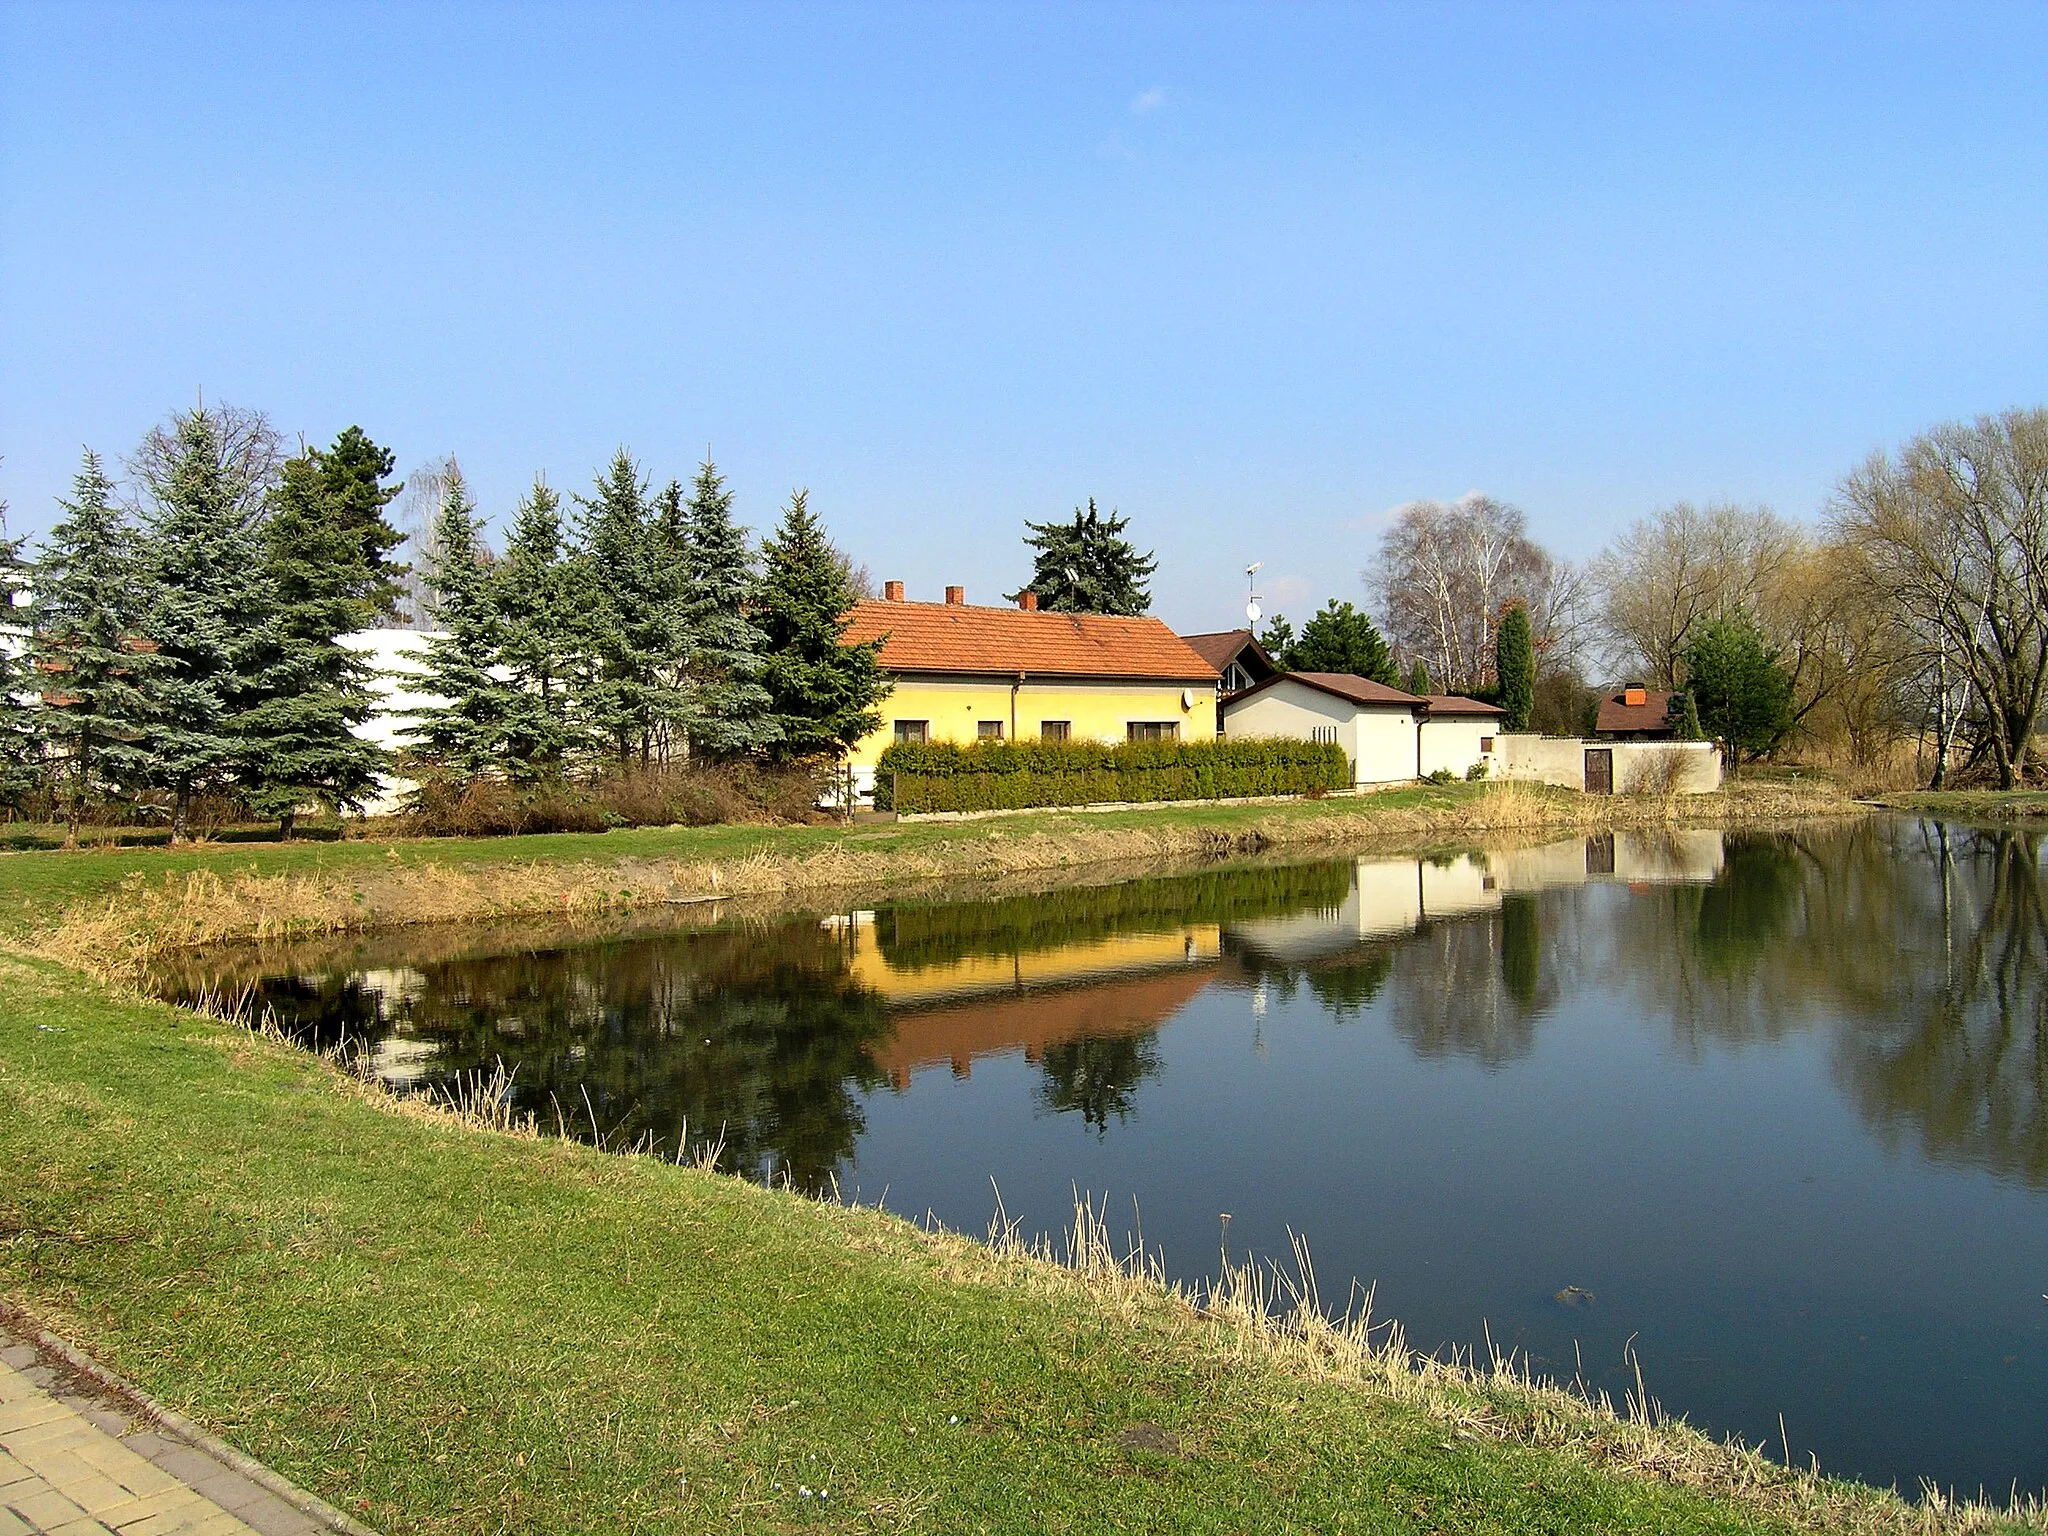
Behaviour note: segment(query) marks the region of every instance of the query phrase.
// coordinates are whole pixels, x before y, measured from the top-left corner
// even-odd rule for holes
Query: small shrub
[[[1679,747],[1664,747],[1640,754],[1631,769],[1625,788],[1626,793],[1673,797],[1685,788],[1691,777],[1691,761],[1695,753]]]
[[[1459,782],[1457,775],[1447,768],[1440,768],[1422,776],[1420,782],[1436,786],[1449,786]]]
[[[1489,776],[1490,766],[1488,762],[1482,759],[1469,766],[1464,776],[1466,782],[1477,782],[1485,779]]]

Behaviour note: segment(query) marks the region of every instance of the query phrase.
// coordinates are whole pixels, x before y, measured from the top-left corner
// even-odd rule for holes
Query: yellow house
[[[961,587],[947,587],[945,603],[906,602],[902,582],[890,581],[884,599],[857,604],[844,631],[848,644],[881,640],[880,663],[893,680],[879,729],[857,743],[848,756],[860,797],[872,793],[875,766],[883,750],[895,741],[972,742],[978,739],[1125,740],[1212,740],[1216,734],[1218,670],[1157,619],[1042,612],[1028,591],[1016,608],[969,606]]]

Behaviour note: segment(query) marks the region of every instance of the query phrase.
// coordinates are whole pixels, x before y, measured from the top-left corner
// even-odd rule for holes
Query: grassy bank
[[[1089,1275],[699,1171],[405,1113],[306,1054],[164,1005],[126,1000],[49,961],[0,959],[0,1289],[155,1394],[340,1506],[390,1532],[898,1531],[1849,1532],[1983,1528],[1991,1522],[1785,1472],[1676,1428],[1627,1423],[1518,1384],[1424,1370],[1323,1329],[1260,1326],[1235,1294],[1204,1313],[1099,1261]]]
[[[1645,825],[1728,825],[1860,812],[1852,803],[1822,785],[1746,782],[1718,795],[1689,797],[1595,797],[1518,785],[1416,787],[1358,798],[1255,805],[1184,805],[1109,813],[1035,812],[986,820],[807,827],[668,828],[480,840],[347,841],[312,844],[19,854],[0,859],[0,933],[55,957],[100,970],[179,946],[320,934],[419,922],[545,913],[575,915],[734,896],[891,889],[956,880],[1278,848],[1345,849]]]
[[[1998,791],[1994,790],[1922,791],[1887,793],[1875,802],[1899,810],[1914,811],[1966,822],[2028,822],[2048,818],[2048,790]]]

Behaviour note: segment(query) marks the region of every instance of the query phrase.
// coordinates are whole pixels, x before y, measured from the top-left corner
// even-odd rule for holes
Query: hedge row
[[[1341,788],[1349,784],[1349,760],[1338,745],[1283,739],[1241,741],[1128,743],[1052,742],[903,743],[889,746],[878,761],[876,807],[904,812],[963,811],[1124,802],[1172,801],[1306,793]]]

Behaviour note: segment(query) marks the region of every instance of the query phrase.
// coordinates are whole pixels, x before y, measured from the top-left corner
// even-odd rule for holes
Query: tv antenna
[[[1248,599],[1245,609],[1247,619],[1254,628],[1259,624],[1262,614],[1259,597],[1255,587],[1255,575],[1262,567],[1263,562],[1253,562],[1246,567],[1245,574],[1247,579]]]

